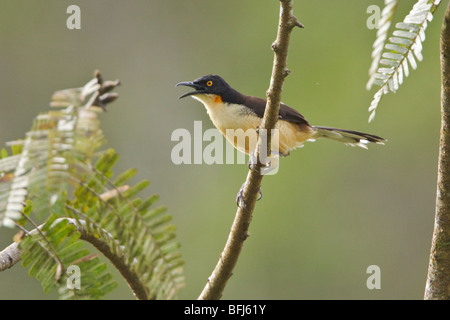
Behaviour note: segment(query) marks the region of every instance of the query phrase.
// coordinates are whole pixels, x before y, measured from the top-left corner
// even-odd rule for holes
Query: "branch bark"
[[[440,143],[437,186],[436,209],[435,214],[434,229],[431,248],[427,280],[424,299],[450,299],[450,2],[445,14],[441,32],[440,52],[441,68],[441,120]]]
[[[244,242],[249,236],[248,231],[252,216],[255,204],[257,200],[263,176],[258,172],[254,170],[249,170],[244,186],[243,195],[245,207],[238,207],[227,241],[216,266],[208,280],[203,290],[198,298],[200,300],[211,300],[220,299],[240,255]],[[293,14],[293,0],[280,0],[280,14],[277,37],[272,46],[274,53],[274,59],[270,85],[266,94],[267,100],[265,112],[260,129],[270,132],[274,129],[278,118],[282,90],[285,77],[290,73],[286,68],[290,33],[295,26],[303,28],[303,26]],[[261,145],[258,143],[255,157],[259,164]],[[271,150],[271,135],[267,134],[267,150]]]
[[[2,251],[0,253],[0,271],[5,271],[5,270],[10,268],[15,265],[19,260],[20,262],[20,251],[18,248],[18,244],[15,242],[9,246]]]

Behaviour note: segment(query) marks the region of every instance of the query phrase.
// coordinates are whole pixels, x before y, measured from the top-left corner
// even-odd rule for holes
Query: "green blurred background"
[[[446,2],[442,4],[429,26],[423,52],[424,60],[405,82],[397,94],[390,94],[383,99],[374,122],[369,124],[367,110],[374,92],[365,90],[376,31],[367,28],[367,7],[372,4],[383,5],[382,0],[296,1],[294,12],[306,28],[293,30],[287,67],[293,72],[286,80],[282,100],[301,112],[312,124],[338,127],[369,132],[389,139],[385,146],[371,145],[368,151],[325,140],[309,143],[282,160],[278,174],[263,178],[263,199],[257,203],[248,239],[234,273],[223,295],[223,299],[422,299],[424,290],[433,225],[440,117],[439,33]],[[186,89],[174,87],[177,82],[191,80],[208,73],[219,74],[237,89],[245,93],[263,97],[269,85],[273,56],[270,46],[275,39],[279,12],[279,1],[243,0],[216,1],[92,0],[0,1],[0,144],[23,137],[37,113],[47,110],[51,94],[59,89],[81,86],[91,78],[95,69],[101,70],[105,79],[120,79],[123,84],[118,90],[120,97],[100,119],[108,144],[121,154],[116,173],[134,166],[140,171],[136,180],[151,179],[150,193],[157,193],[173,216],[184,256],[187,285],[179,294],[180,299],[193,299],[197,297],[215,265],[226,240],[236,210],[235,197],[247,174],[247,165],[173,165],[170,156],[172,147],[171,132],[178,128],[193,129],[194,120],[203,120],[203,130],[213,127],[203,106],[192,99],[177,100]],[[19,265],[0,274],[0,299],[55,299],[57,293],[43,294],[39,283]],[[81,7],[81,30],[66,29],[67,7],[75,3]],[[377,264],[381,269],[381,290],[368,290],[366,268]],[[119,288],[106,297],[110,299],[134,299],[127,286],[118,276]],[[402,20],[416,1],[402,0],[395,20]],[[0,246],[6,248],[16,230],[0,229]]]

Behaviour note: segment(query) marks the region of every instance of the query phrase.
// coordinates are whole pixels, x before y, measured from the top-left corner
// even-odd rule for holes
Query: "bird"
[[[217,75],[209,74],[190,81],[179,82],[176,86],[186,86],[195,89],[182,95],[178,98],[181,99],[190,96],[199,101],[204,105],[211,120],[215,126],[230,143],[238,150],[250,156],[249,168],[255,168],[257,163],[254,157],[257,141],[243,138],[238,135],[227,133],[236,131],[243,135],[249,132],[258,134],[265,111],[267,100],[262,98],[242,94],[233,88],[221,77]],[[357,131],[323,126],[312,126],[301,113],[285,104],[280,102],[278,119],[275,128],[278,133],[275,146],[272,142],[271,152],[282,157],[288,156],[292,150],[302,147],[306,141],[314,141],[320,138],[331,139],[352,146],[367,148],[368,143],[383,144],[386,140],[378,136]],[[243,187],[238,194],[237,202],[241,200]],[[270,166],[270,159],[268,165]]]
[[[236,130],[240,129],[244,131],[251,130],[257,132],[261,124],[266,105],[266,99],[243,94],[234,89],[220,76],[210,74],[198,78],[193,81],[180,82],[175,86],[187,86],[196,90],[181,95],[179,99],[190,96],[199,101],[204,105],[211,120],[215,126],[230,143],[238,150],[250,155],[257,147],[227,134],[227,130]],[[320,126],[312,126],[301,113],[285,104],[280,102],[279,114],[275,129],[279,130],[279,149],[278,154],[282,157],[288,156],[292,150],[303,146],[306,141],[314,141],[319,138],[325,138],[341,142],[348,145],[366,148],[368,143],[384,144],[385,139],[375,135],[351,130]]]

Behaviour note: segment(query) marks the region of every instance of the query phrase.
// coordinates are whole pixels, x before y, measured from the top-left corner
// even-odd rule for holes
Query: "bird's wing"
[[[302,114],[301,114],[296,110],[282,103],[281,102],[279,113],[279,119],[282,120],[297,124],[305,124],[309,125],[309,124]],[[264,115],[266,103],[266,100],[258,97],[247,96],[245,102],[246,106],[252,105],[251,109],[258,117],[262,118]]]

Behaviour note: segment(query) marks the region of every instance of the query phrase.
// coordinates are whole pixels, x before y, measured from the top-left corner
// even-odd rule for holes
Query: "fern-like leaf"
[[[405,79],[409,74],[409,66],[413,69],[417,69],[417,61],[422,61],[422,44],[425,39],[425,31],[429,22],[433,19],[433,14],[442,0],[418,0],[410,12],[405,18],[403,22],[397,23],[388,43],[384,45],[384,50],[379,60],[375,64],[375,58],[379,56],[380,49],[380,45],[386,41],[378,40],[383,38],[383,34],[379,37],[374,45],[377,49],[372,65],[378,65],[377,71],[371,75],[368,85],[368,89],[374,84],[380,87],[375,94],[369,108],[370,115],[369,122],[373,120],[375,116],[376,110],[382,97],[389,92],[396,92]],[[395,4],[391,3],[388,5],[392,6]],[[386,21],[385,25],[389,25]]]
[[[117,153],[110,149],[103,153],[92,171],[83,173],[77,178],[88,183],[80,184],[74,192],[77,196],[75,201],[68,205],[74,217],[82,217],[86,222],[86,229],[104,239],[115,254],[122,257],[133,273],[146,288],[148,298],[155,299],[169,299],[174,297],[176,293],[184,284],[184,278],[182,272],[183,261],[178,251],[179,243],[175,241],[175,226],[168,224],[172,217],[167,214],[164,207],[150,208],[159,197],[151,196],[145,200],[135,197],[148,186],[148,181],[142,181],[121,191],[121,185],[115,183],[123,183],[134,175],[135,170],[129,170],[115,178],[112,177],[112,166],[117,159]],[[117,189],[116,196],[107,199],[102,196],[104,190]],[[109,231],[108,236],[104,235],[104,230]]]
[[[84,241],[89,241],[116,266],[129,283],[137,297],[144,299],[169,299],[174,297],[184,282],[179,244],[175,239],[175,227],[169,223],[171,219],[163,207],[151,208],[159,197],[151,196],[144,201],[136,196],[148,186],[148,180],[129,186],[124,184],[137,173],[132,168],[114,178],[113,167],[119,156],[111,149],[101,152],[97,151],[104,141],[98,118],[107,103],[115,99],[116,95],[108,92],[119,82],[103,82],[98,73],[96,77],[82,88],[63,90],[54,94],[51,106],[59,108],[39,115],[24,140],[11,143],[11,156],[4,148],[0,154],[0,226],[11,227],[18,225],[27,234],[20,244],[22,262],[29,274],[40,281],[45,293],[57,288],[61,298],[84,299],[97,299],[102,297],[117,285],[105,264],[84,247]],[[77,266],[80,271],[81,286],[73,288],[66,283],[71,279],[67,272],[70,266]]]
[[[376,72],[379,67],[379,63],[382,56],[383,50],[385,46],[390,28],[398,5],[398,0],[385,0],[385,4],[383,9],[381,13],[381,17],[378,23],[378,27],[375,41],[373,45],[373,50],[371,55],[372,59],[372,63],[369,72],[369,80],[367,84],[367,91],[371,88],[375,79]]]

